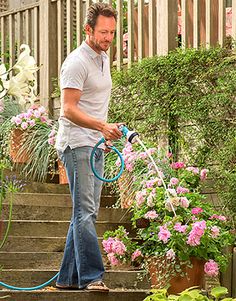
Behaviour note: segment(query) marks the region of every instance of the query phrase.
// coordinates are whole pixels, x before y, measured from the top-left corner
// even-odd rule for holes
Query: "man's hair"
[[[87,24],[94,30],[97,20],[98,16],[101,15],[107,17],[114,17],[116,21],[117,19],[117,11],[109,5],[105,3],[98,3],[100,2],[90,5],[87,11],[85,23],[85,25]]]

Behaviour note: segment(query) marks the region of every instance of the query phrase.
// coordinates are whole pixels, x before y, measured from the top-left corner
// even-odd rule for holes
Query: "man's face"
[[[88,26],[86,29],[86,31],[89,36],[89,43],[92,48],[97,52],[99,53],[102,51],[107,51],[109,48],[113,40],[115,32],[116,26],[116,22],[114,17],[107,17],[100,15],[99,15],[97,19],[97,21],[94,30],[93,30]]]

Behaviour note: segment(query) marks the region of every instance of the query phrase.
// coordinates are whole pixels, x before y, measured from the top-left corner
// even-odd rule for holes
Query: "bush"
[[[114,85],[109,115],[111,122],[125,121],[129,127],[134,129],[151,141],[160,141],[163,135],[167,135],[171,149],[175,156],[175,160],[180,160],[187,157],[190,164],[201,166],[215,165],[213,178],[217,177],[216,187],[223,197],[224,201],[232,211],[236,212],[235,188],[233,184],[235,180],[236,144],[236,129],[235,125],[236,119],[236,55],[228,49],[219,48],[203,49],[192,49],[183,50],[178,49],[166,56],[147,58],[134,65],[129,69],[113,73],[113,81]]]

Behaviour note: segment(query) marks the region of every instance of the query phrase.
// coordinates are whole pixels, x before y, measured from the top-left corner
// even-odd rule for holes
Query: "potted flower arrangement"
[[[39,106],[33,105],[27,111],[12,117],[11,120],[14,129],[19,131],[20,135],[19,144],[12,149],[11,156],[18,163],[23,161],[18,159],[19,157],[22,158],[23,154],[26,154],[26,159],[24,162],[25,164],[22,168],[22,172],[26,177],[34,180],[43,181],[46,177],[48,173],[48,168],[52,170],[55,169],[55,163],[57,159],[56,151],[54,147],[56,134],[57,130],[57,122],[49,119],[46,110],[43,106]]]
[[[133,226],[137,231],[137,238],[141,240],[140,250],[143,256],[143,266],[146,272],[150,274],[152,286],[156,288],[164,288],[169,282],[171,291],[179,292],[188,287],[195,285],[201,286],[204,272],[209,276],[215,277],[226,268],[228,259],[223,251],[225,247],[232,245],[234,238],[230,231],[230,223],[227,217],[215,211],[213,207],[205,201],[205,197],[201,192],[201,184],[207,178],[208,170],[186,165],[184,162],[174,162],[170,153],[166,154],[159,150],[150,148],[144,152],[135,151],[131,145],[127,145],[130,156],[129,164],[133,164],[129,171],[133,173],[135,195],[131,207],[133,215],[132,220]],[[145,221],[139,229],[140,221]]]

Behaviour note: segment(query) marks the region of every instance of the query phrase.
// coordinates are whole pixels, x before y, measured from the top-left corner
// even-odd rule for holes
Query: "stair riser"
[[[36,286],[47,281],[54,276],[57,272],[57,270],[53,271],[28,271],[6,270],[2,270],[1,273],[1,281],[8,284],[15,286],[23,287],[27,287]],[[147,289],[150,287],[146,279],[142,282],[138,282],[137,277],[139,272],[135,271],[107,271],[104,276],[104,282],[111,288],[118,288],[135,289],[133,288],[142,289]],[[53,282],[49,285],[55,285],[55,282]]]
[[[95,293],[79,291],[59,291],[51,292],[16,292],[14,291],[0,292],[0,296],[10,295],[11,296],[5,300],[14,301],[66,301],[64,300],[73,301],[105,301],[103,300],[112,301],[143,301],[146,296],[146,292],[142,291],[141,292],[137,291],[125,292],[116,292],[112,291],[107,294],[99,293]]]
[[[13,205],[13,211],[12,220],[40,220],[63,221],[69,221],[71,218],[72,207],[57,207],[39,206],[17,205]],[[127,222],[131,221],[131,214],[126,211],[128,210],[114,209],[101,207],[99,211],[98,221]],[[9,215],[9,205],[4,204],[3,209],[2,218],[7,220]]]
[[[43,237],[35,238],[17,236],[14,236],[16,237],[9,237],[6,242],[2,249],[1,248],[0,256],[1,258],[3,252],[60,252],[64,252],[64,248],[66,239],[65,237],[49,238],[41,238]],[[102,245],[102,238],[98,238],[98,240],[101,252],[104,253]],[[0,260],[0,264],[4,261]]]
[[[17,221],[12,221],[10,231],[10,235],[19,236],[28,236],[51,237],[66,237],[69,225],[69,222],[51,222],[41,221],[43,222],[37,221],[33,222]],[[99,221],[96,225],[97,236],[98,234],[101,238],[106,230],[115,230],[121,224],[117,223],[99,223]],[[125,226],[126,230],[131,233],[131,224],[126,223]],[[5,232],[7,222],[4,221],[3,230]]]
[[[19,193],[14,195],[14,204],[25,205],[31,205],[36,206],[34,205],[43,206],[49,206],[55,207],[53,206],[70,207],[71,205],[71,199],[70,194],[51,194],[31,193]],[[114,205],[116,202],[116,198],[112,196],[102,196],[101,199],[101,207],[105,207]],[[6,203],[8,203],[9,199],[7,196]]]

